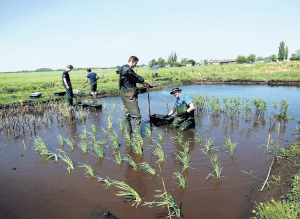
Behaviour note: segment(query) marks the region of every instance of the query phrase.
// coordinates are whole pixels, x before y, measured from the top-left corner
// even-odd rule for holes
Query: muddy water
[[[119,131],[118,117],[122,117],[121,100],[117,98],[105,98],[107,109],[92,111],[89,119],[85,122],[78,122],[60,127],[54,122],[51,127],[38,129],[37,133],[52,151],[58,148],[63,149],[77,165],[74,171],[69,174],[66,169],[67,165],[61,159],[57,163],[37,154],[33,149],[33,141],[28,133],[20,139],[8,139],[6,133],[0,131],[0,204],[1,208],[0,218],[79,218],[99,218],[92,214],[97,208],[101,207],[111,212],[120,219],[149,218],[165,217],[167,212],[166,208],[156,207],[150,208],[146,206],[131,207],[132,202],[126,202],[125,198],[114,195],[120,190],[114,187],[104,190],[105,186],[96,180],[88,178],[84,173],[84,169],[79,167],[83,163],[89,163],[99,176],[124,181],[137,191],[144,201],[153,201],[157,190],[163,190],[161,176],[153,176],[141,170],[135,171],[125,162],[120,166],[113,161],[114,157],[109,149],[104,147],[105,159],[100,159],[89,153],[85,155],[78,146],[73,152],[68,145],[61,147],[56,136],[59,132],[64,138],[73,138],[76,146],[82,140],[77,137],[82,133],[82,127],[86,126],[91,132],[91,125],[95,124],[98,128],[97,140],[106,139],[109,145],[109,141],[99,127],[108,128],[106,116],[108,112],[114,117],[113,129],[119,133],[120,148],[121,154],[125,155],[128,149],[123,133]],[[167,190],[181,207],[184,218],[245,218],[249,216],[250,208],[247,199],[251,187],[262,185],[258,181],[254,180],[240,170],[251,172],[259,178],[265,179],[273,155],[264,153],[268,135],[277,140],[277,131],[278,123],[272,126],[267,116],[273,112],[272,100],[279,100],[285,97],[290,103],[289,115],[297,118],[281,124],[279,144],[285,146],[296,139],[293,135],[299,117],[298,98],[300,89],[296,87],[243,86],[235,85],[204,85],[205,93],[210,96],[237,96],[251,98],[266,97],[268,104],[268,111],[264,118],[253,117],[251,121],[247,123],[242,119],[230,119],[223,116],[217,117],[208,116],[203,112],[195,116],[197,127],[184,133],[184,141],[192,140],[195,136],[194,131],[204,139],[213,138],[215,145],[220,150],[211,152],[220,154],[222,172],[226,178],[217,179],[212,177],[205,181],[212,168],[209,157],[202,152],[203,144],[190,142],[191,168],[182,173],[188,178],[188,190],[177,188],[176,180],[172,176],[176,170],[181,171],[182,167],[175,159],[174,153],[179,147],[173,144],[171,138],[176,134],[176,130],[167,129],[167,134],[162,143],[167,160],[161,164]],[[169,94],[170,88],[150,93],[151,103],[151,114],[158,113],[164,114],[168,111],[165,103],[167,99],[170,110],[174,103],[174,97]],[[159,172],[155,157],[148,148],[152,141],[144,136],[144,154],[140,157],[129,152],[136,162],[148,162]],[[143,94],[138,97],[144,125],[148,124],[148,103],[147,94]],[[229,134],[233,142],[238,142],[239,146],[232,157],[224,149],[225,139]],[[182,88],[184,93],[202,93],[202,86],[187,86]],[[24,139],[27,149],[26,153],[23,146],[22,139]],[[167,126],[160,126],[164,132]],[[112,106],[114,102],[116,106],[115,112]],[[154,132],[153,137],[158,137]]]

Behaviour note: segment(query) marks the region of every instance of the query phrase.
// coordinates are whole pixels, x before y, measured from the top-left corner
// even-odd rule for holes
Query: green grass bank
[[[179,86],[187,84],[204,82],[205,83],[224,83],[250,81],[250,82],[275,81],[284,83],[293,82],[300,83],[300,61],[290,62],[283,62],[246,64],[217,65],[203,66],[162,68],[157,71],[159,77],[151,78],[154,71],[150,71],[149,68],[136,68],[137,73],[158,87],[171,86]],[[19,100],[30,101],[29,94],[35,92],[43,92],[42,97],[33,101],[44,101],[56,99],[61,99],[61,97],[55,97],[53,93],[57,91],[64,91],[62,84],[62,71],[53,71],[49,72],[37,72],[15,73],[0,73],[0,106],[3,107],[14,104],[19,104]],[[115,73],[117,69],[93,69],[100,77],[98,84],[98,92],[108,96],[113,96],[118,95],[118,75]],[[73,70],[70,74],[73,89],[78,90],[83,90],[87,95],[89,92],[89,86],[83,88],[82,84],[85,80],[87,73],[85,70]]]

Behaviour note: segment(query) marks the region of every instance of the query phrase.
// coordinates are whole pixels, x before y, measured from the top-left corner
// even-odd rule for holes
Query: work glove
[[[170,115],[166,115],[161,118],[165,119],[169,117],[169,116]]]
[[[187,116],[188,114],[188,112],[187,111],[177,114],[177,116],[182,117],[183,116]]]

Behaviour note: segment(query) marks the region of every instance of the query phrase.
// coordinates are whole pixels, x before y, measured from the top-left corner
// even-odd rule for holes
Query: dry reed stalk
[[[268,152],[269,145],[270,139],[270,133],[269,135],[267,147],[267,154]]]
[[[162,181],[163,185],[166,198],[168,210],[169,211],[169,215],[170,219],[171,219],[170,207],[169,206],[168,198],[165,186],[162,172],[160,165],[159,160],[157,161],[159,166],[159,167],[162,179]]]
[[[25,151],[27,151],[24,140],[22,138],[23,144]]]
[[[269,171],[266,179],[260,191],[262,191],[263,190],[268,179],[271,171],[271,169],[275,159],[275,155],[273,159],[273,160],[269,169]]]
[[[280,121],[278,127],[278,132],[277,145],[279,145],[279,141],[280,127]]]

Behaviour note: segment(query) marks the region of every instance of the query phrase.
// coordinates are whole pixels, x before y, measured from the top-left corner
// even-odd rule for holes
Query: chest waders
[[[134,123],[134,130],[142,136],[141,116],[139,107],[138,106],[138,95],[136,91],[136,88],[130,88],[126,89],[120,90],[120,95],[125,107],[124,119],[124,123],[125,129],[128,133],[132,133],[131,118],[133,119]]]
[[[180,116],[176,116],[173,122],[171,123],[170,128],[178,128],[180,132],[186,131],[191,128],[195,126],[194,114],[194,110],[191,112],[187,114],[189,115]],[[189,108],[187,104],[186,104],[184,100],[183,102],[180,106],[176,107],[175,107],[177,115],[184,112]]]
[[[66,88],[66,95],[67,103],[72,106],[73,106],[73,97],[74,97],[73,93],[72,86],[69,86],[69,89]]]

